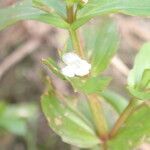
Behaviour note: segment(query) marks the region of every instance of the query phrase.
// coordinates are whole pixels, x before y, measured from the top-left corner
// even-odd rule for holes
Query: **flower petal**
[[[68,77],[74,77],[75,76],[74,69],[73,67],[68,65],[69,66],[67,66],[63,68],[62,69],[61,71],[63,75],[67,76]]]
[[[69,65],[73,64],[73,63],[81,60],[79,56],[77,54],[71,52],[64,54],[62,57],[62,59],[65,64]]]
[[[76,62],[74,71],[75,73],[75,75],[80,76],[84,76],[88,74],[89,74],[89,72],[91,68],[91,63],[90,65],[87,61],[83,60],[79,60],[81,61]]]

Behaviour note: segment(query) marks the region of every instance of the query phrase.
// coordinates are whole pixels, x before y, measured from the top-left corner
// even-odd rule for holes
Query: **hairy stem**
[[[132,99],[127,107],[120,116],[116,123],[115,124],[110,133],[110,138],[114,137],[117,133],[120,128],[125,122],[128,118],[134,111],[137,105],[135,104],[137,104],[137,100],[136,99]]]
[[[106,141],[107,140],[108,130],[106,121],[103,113],[102,106],[100,102],[100,100],[99,100],[97,95],[88,95],[87,98],[88,96],[88,101],[91,109],[92,115],[93,113],[93,118],[95,125],[97,129],[97,131],[100,137],[103,141]]]

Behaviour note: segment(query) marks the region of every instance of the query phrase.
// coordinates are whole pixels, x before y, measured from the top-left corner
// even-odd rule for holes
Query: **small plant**
[[[150,136],[150,123],[149,119],[150,109],[148,104],[150,99],[150,43],[145,43],[136,57],[133,68],[129,73],[127,88],[131,96],[129,103],[120,96],[109,90],[107,88],[112,78],[101,75],[108,66],[113,55],[117,52],[119,40],[115,23],[110,19],[104,22],[99,32],[93,28],[93,34],[86,35],[85,40],[85,46],[82,46],[80,38],[78,34],[77,29],[96,16],[105,15],[112,13],[121,13],[136,16],[150,16],[150,0],[67,0],[25,0],[11,7],[0,10],[0,30],[20,20],[32,19],[51,24],[57,27],[68,30],[72,43],[72,49],[67,48],[70,43],[68,39],[66,46],[59,54],[62,66],[61,66],[51,58],[44,59],[43,62],[51,71],[61,79],[70,83],[77,94],[69,97],[65,96],[61,91],[56,91],[49,78],[46,90],[42,97],[42,108],[45,115],[51,128],[61,137],[63,141],[81,148],[97,149],[108,150],[131,150],[133,149],[142,142],[149,142]],[[118,114],[118,119],[111,124],[110,121],[105,113],[106,111],[103,106],[103,100],[107,105],[109,104]],[[92,46],[93,51],[88,52],[88,45]],[[73,104],[75,100],[77,104]]]

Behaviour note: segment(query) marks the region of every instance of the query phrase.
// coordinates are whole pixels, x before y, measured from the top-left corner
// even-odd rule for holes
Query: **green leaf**
[[[98,25],[96,24],[90,24],[90,25],[88,24],[84,26],[83,25],[82,31],[83,29],[83,36],[85,45],[84,46],[85,52],[87,52],[88,57],[89,55],[89,61],[93,52],[93,50],[95,46],[96,39],[98,36],[100,27],[99,23]]]
[[[92,18],[96,16],[101,15],[113,13],[121,13],[129,15],[138,16],[150,16],[150,1],[148,0],[103,0],[99,1],[95,0],[96,1],[90,1],[84,8],[79,11],[77,17],[77,21],[73,23],[72,27],[74,28],[78,28],[79,27],[88,21]]]
[[[96,145],[100,142],[98,138],[92,128],[73,110],[65,105],[64,105],[56,98],[52,92],[53,91],[49,91],[48,93],[42,96],[42,108],[45,115],[51,128],[61,137],[63,141],[76,146],[83,148],[87,148],[92,147]]]
[[[11,116],[24,119],[25,120],[32,119],[33,121],[33,118],[36,118],[37,112],[37,108],[35,104],[31,104],[27,103],[29,104],[22,103],[24,104],[14,105],[8,105],[7,107],[7,111],[5,111],[5,115],[11,117]]]
[[[145,100],[149,100],[150,98],[150,69],[146,69],[143,74],[142,78],[138,86],[138,88],[130,87],[129,85],[128,89],[132,95],[138,99]]]
[[[43,1],[39,0],[33,0],[33,5],[32,6],[39,9],[48,13],[51,13],[55,10],[53,8],[48,6],[47,4],[43,3]]]
[[[27,129],[26,122],[23,120],[22,120],[19,118],[11,116],[7,117],[5,116],[1,116],[0,121],[0,130],[4,130],[8,132],[12,133],[16,135],[23,136],[27,133]]]
[[[5,132],[7,132],[6,131],[16,135],[23,136],[25,136],[28,131],[27,128],[27,121],[29,124],[30,120],[33,124],[33,120],[36,120],[37,111],[37,107],[33,104],[29,104],[15,105],[10,105],[3,102],[0,102],[0,131]]]
[[[93,115],[91,111],[91,108],[90,108],[88,100],[87,101],[86,97],[81,97],[83,98],[78,98],[76,101],[76,106],[78,110],[78,111],[82,113],[90,123],[92,127],[92,128],[96,130],[95,123],[94,125],[93,119]]]
[[[129,92],[133,95],[132,96],[136,97],[137,99],[144,100],[150,100],[150,90],[145,91],[143,90],[136,89],[132,87],[128,87]]]
[[[31,0],[25,0],[23,1],[18,3],[14,5],[7,8],[3,9],[0,10],[0,30],[1,30],[19,21],[24,20],[35,20],[43,22],[54,25],[54,26],[62,28],[68,28],[69,25],[57,14],[55,12],[51,13],[45,13],[45,12],[38,9],[32,7],[32,3]]]
[[[150,67],[150,58],[149,60],[150,52],[150,43],[145,43],[147,44],[144,44],[140,51],[137,55],[135,59],[134,66],[129,75],[128,80],[128,88],[131,94],[140,99],[150,99]]]
[[[111,107],[112,105],[114,109],[120,114],[126,107],[128,103],[126,99],[120,95],[114,92],[109,90],[106,90],[101,93],[101,94],[107,102],[111,104]]]
[[[81,78],[75,77],[77,78],[69,79],[68,79],[71,83],[75,91],[82,92],[86,94],[99,93],[105,89],[108,85],[109,84],[111,79],[107,77],[91,77],[83,79]]]
[[[41,4],[45,4],[45,7],[47,4],[47,7],[53,8],[56,12],[57,13],[62,16],[66,16],[66,8],[64,7],[66,7],[64,2],[61,0],[56,0],[58,1],[54,0],[32,0],[33,2],[33,4],[37,4],[37,3]]]
[[[95,46],[92,58],[92,74],[97,75],[99,74],[107,68],[110,63],[110,61],[113,56],[116,52],[118,47],[118,41],[119,41],[117,32],[115,23],[110,22],[108,22],[104,24],[99,33],[97,37],[96,38]]]
[[[150,43],[147,43],[143,45],[136,57],[135,60],[133,68],[129,76],[128,80],[128,84],[131,86],[136,86],[134,85],[138,86],[141,81],[143,74],[146,69],[150,69],[150,58],[149,60],[150,52]]]
[[[144,71],[140,85],[141,88],[150,89],[150,69],[148,69],[144,70]]]
[[[149,107],[142,107],[141,109],[137,111],[132,115],[131,115],[127,121],[121,128],[118,132],[118,133],[108,144],[111,150],[130,150],[134,149],[137,145],[142,144],[142,142],[146,142],[150,137],[150,123],[149,119],[150,109]]]
[[[50,72],[51,71],[55,74],[60,78],[64,80],[66,78],[61,74],[60,69],[59,67],[53,59],[49,57],[50,58],[44,59],[43,58],[42,63],[46,65],[48,68],[49,70],[50,68]]]

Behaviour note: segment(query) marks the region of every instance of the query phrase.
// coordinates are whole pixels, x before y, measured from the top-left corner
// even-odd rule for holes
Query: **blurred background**
[[[57,29],[49,25],[34,21],[22,21],[13,26],[6,29],[0,32],[0,150],[77,150],[77,148],[68,145],[62,142],[60,138],[49,128],[41,110],[40,103],[40,97],[44,90],[45,86],[45,76],[50,75],[54,83],[61,92],[69,93],[68,85],[64,85],[61,81],[52,74],[48,72],[41,62],[42,58],[52,57],[58,61],[58,50],[63,48],[68,36],[67,32],[63,30]],[[141,46],[145,42],[150,41],[150,20],[145,18],[135,17],[130,17],[122,15],[113,15],[109,17],[114,19],[117,24],[120,37],[120,44],[118,54],[114,57],[110,66],[106,72],[106,74],[110,75],[114,78],[111,83],[110,88],[121,94],[128,99],[129,96],[125,88],[128,73],[133,64],[135,56]],[[0,0],[0,8],[3,8],[14,3],[16,0]],[[100,18],[96,18],[88,23],[88,28],[92,28],[93,24],[98,24]],[[149,150],[150,148],[146,143],[137,150]]]

